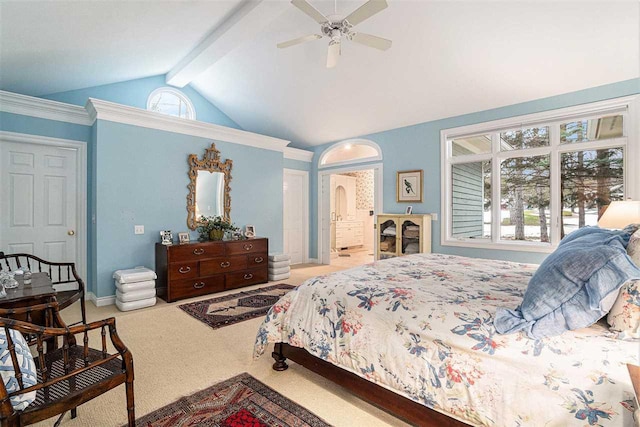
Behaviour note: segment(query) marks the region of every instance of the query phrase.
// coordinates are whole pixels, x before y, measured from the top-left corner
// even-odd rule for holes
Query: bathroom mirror
[[[223,162],[220,159],[220,154],[213,143],[206,150],[201,160],[195,153],[188,156],[189,172],[188,176],[190,181],[188,186],[189,192],[187,196],[187,226],[194,231],[199,225],[198,219],[202,216],[220,216],[229,221],[231,204],[230,191],[232,160],[228,159]]]

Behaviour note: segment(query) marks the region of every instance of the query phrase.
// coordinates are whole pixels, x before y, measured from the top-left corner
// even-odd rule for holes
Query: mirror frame
[[[220,172],[224,174],[225,178],[223,202],[224,202],[223,219],[230,221],[231,200],[230,191],[231,172],[233,161],[227,158],[223,163],[220,159],[220,153],[216,148],[213,142],[210,147],[205,149],[205,153],[200,161],[197,154],[190,154],[188,157],[189,173],[188,174],[190,182],[187,186],[189,190],[187,197],[187,224],[190,230],[194,230],[198,227],[199,223],[196,217],[196,183],[198,171],[202,170],[212,172]]]

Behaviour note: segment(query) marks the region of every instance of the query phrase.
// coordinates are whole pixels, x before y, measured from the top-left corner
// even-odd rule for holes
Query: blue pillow
[[[584,227],[568,235],[553,253],[547,257],[530,280],[522,302],[515,310],[498,308],[494,320],[494,325],[498,333],[505,334],[525,330],[529,337],[537,339],[545,337],[559,335],[566,331],[587,327],[606,315],[614,303],[619,289],[627,280],[640,278],[640,269],[629,258],[625,249],[631,236],[637,227],[628,227],[623,230],[611,230],[594,227]]]

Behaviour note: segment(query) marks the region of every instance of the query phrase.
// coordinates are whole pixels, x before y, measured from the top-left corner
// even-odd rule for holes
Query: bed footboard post
[[[272,352],[272,356],[275,361],[272,367],[274,371],[283,371],[288,369],[288,365],[282,351],[282,343],[275,343],[274,347],[274,351]]]

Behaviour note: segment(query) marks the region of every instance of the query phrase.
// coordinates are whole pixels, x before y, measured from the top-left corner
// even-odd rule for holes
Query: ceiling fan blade
[[[351,40],[358,43],[384,51],[390,48],[392,44],[392,41],[387,39],[372,35],[364,33],[356,33],[352,36]]]
[[[345,18],[350,24],[354,26],[369,18],[374,15],[388,7],[386,0],[370,0],[364,4],[349,15]]]
[[[321,24],[328,22],[328,18],[327,18],[313,6],[305,0],[292,0],[291,3],[300,10],[313,19],[317,22]]]
[[[313,35],[309,35],[290,40],[285,42],[278,43],[277,46],[279,48],[285,48],[299,44],[309,41],[316,40],[322,38],[322,36],[317,34],[311,34]]]
[[[328,68],[332,68],[336,66],[341,52],[341,42],[331,41],[328,48],[327,62],[326,67]]]

